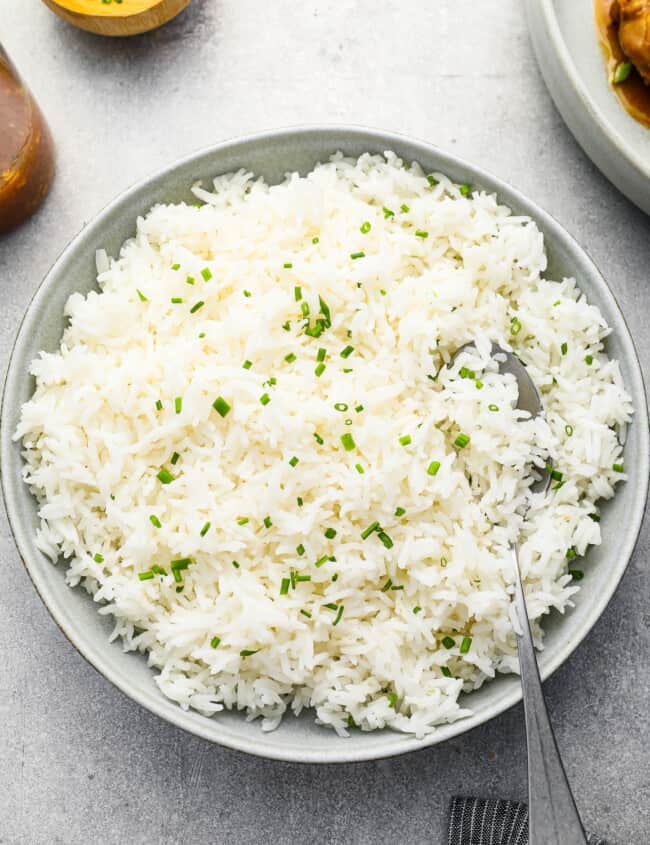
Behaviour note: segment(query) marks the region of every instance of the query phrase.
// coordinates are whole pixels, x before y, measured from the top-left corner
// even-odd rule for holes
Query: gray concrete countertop
[[[48,116],[58,147],[58,176],[51,196],[34,220],[0,241],[0,351],[3,373],[19,320],[39,281],[68,240],[119,191],[155,169],[195,149],[229,137],[273,127],[306,122],[353,122],[414,134],[473,161],[517,186],[558,218],[591,254],[609,281],[630,324],[645,371],[650,371],[649,301],[650,221],[604,179],[577,146],[552,105],[535,64],[519,0],[456,0],[376,2],[366,0],[197,0],[175,21],[155,33],[130,40],[105,40],[70,28],[35,0],[1,0],[0,37]],[[164,723],[124,697],[79,657],[51,620],[22,568],[3,511],[0,517],[0,636],[5,654],[0,667],[0,842],[5,845],[206,843],[444,843],[448,801],[454,792],[524,799],[526,790],[524,730],[520,706],[454,741],[398,759],[348,766],[298,766],[255,759],[208,744]],[[650,783],[648,709],[650,697],[650,588],[645,563],[650,546],[648,522],[621,588],[587,640],[545,686],[561,749],[586,823],[618,845],[643,845],[650,841]]]

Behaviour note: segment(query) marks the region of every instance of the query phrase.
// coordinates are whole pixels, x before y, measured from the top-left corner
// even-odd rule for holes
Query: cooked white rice
[[[633,409],[616,364],[602,350],[608,328],[597,308],[587,303],[573,279],[546,280],[543,237],[532,220],[513,215],[491,195],[455,185],[440,173],[428,178],[390,153],[351,160],[338,155],[303,178],[294,173],[274,188],[244,171],[215,178],[213,191],[193,188],[200,205],[159,205],[138,221],[137,234],[114,261],[98,254],[99,292],[71,295],[60,351],[34,360],[35,394],[24,406],[16,437],[24,440],[25,480],[40,502],[39,547],[54,560],[65,558],[68,584],[87,588],[127,649],[146,652],[163,694],[206,715],[236,707],[273,729],[287,709],[315,708],[317,720],[344,735],[353,722],[365,731],[386,726],[420,736],[465,714],[458,695],[517,667],[511,601],[513,574],[509,544],[522,533],[521,563],[531,618],[569,606],[580,574],[575,559],[600,540],[597,500],[610,498],[623,474],[620,438]],[[533,421],[515,408],[517,388],[489,356],[490,340],[518,353],[542,394],[546,415]],[[548,495],[529,495],[533,468],[549,458],[559,474]],[[478,347],[444,368],[457,348],[471,340]],[[528,498],[533,503],[525,526],[520,517]],[[158,479],[162,467],[175,477],[169,484]],[[304,334],[306,302],[313,335]]]

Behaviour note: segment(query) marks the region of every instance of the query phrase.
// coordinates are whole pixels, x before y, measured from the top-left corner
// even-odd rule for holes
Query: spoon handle
[[[529,802],[529,845],[587,845],[587,840],[564,769],[546,708],[519,570],[517,547],[513,548],[516,576],[515,606],[522,631],[517,637],[527,739]]]

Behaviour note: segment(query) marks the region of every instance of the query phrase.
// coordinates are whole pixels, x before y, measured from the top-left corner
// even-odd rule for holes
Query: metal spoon
[[[587,845],[587,840],[562,762],[545,703],[522,584],[518,558],[518,542],[511,547],[515,574],[515,591],[514,602],[522,633],[516,633],[527,737],[529,815],[529,845]],[[541,398],[523,363],[513,354],[493,343],[491,355],[505,356],[505,362],[498,361],[500,373],[511,373],[516,380],[518,388],[517,407],[536,417],[543,411]],[[548,472],[530,488],[535,492],[547,491],[551,477]],[[451,361],[449,367],[461,352],[475,348],[472,342],[458,349]]]

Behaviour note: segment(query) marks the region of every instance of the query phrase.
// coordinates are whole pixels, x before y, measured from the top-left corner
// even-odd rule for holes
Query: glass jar
[[[0,45],[0,232],[8,231],[21,223],[37,209],[48,192],[54,172],[54,151],[50,132],[35,101],[21,80],[6,54]]]

